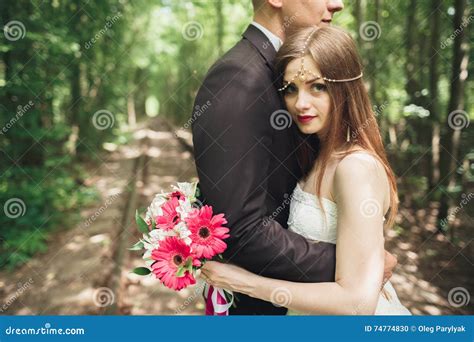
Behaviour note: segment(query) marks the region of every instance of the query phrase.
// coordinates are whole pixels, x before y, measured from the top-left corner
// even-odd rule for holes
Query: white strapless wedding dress
[[[325,211],[322,211],[317,197],[310,193],[303,191],[298,183],[293,193],[290,205],[290,210],[288,224],[289,230],[299,234],[310,240],[332,243],[335,244],[337,235],[337,208],[336,203],[324,198],[320,199]],[[387,282],[384,287],[384,291],[388,298],[381,294],[376,308],[375,315],[411,315],[411,313],[403,306],[399,300],[395,290],[390,282]],[[288,314],[298,314],[295,311]]]

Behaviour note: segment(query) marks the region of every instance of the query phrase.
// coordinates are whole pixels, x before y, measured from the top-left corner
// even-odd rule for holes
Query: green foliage
[[[93,189],[84,187],[76,183],[76,179],[82,174],[78,168],[60,169],[52,166],[44,169],[30,168],[21,169],[13,167],[6,171],[0,179],[0,202],[6,215],[0,215],[0,268],[5,266],[11,268],[27,260],[37,252],[44,252],[46,248],[46,243],[50,232],[54,230],[72,226],[79,221],[79,213],[75,209],[88,205],[98,200],[98,193]],[[20,212],[14,212],[11,208],[11,214],[7,215],[7,201],[17,199],[24,204]],[[26,178],[24,173],[29,174]]]
[[[26,215],[13,219],[4,216],[0,217],[0,265],[15,265],[23,262],[37,251],[44,251],[49,232],[62,225],[71,226],[71,213],[97,198],[94,190],[82,185],[88,174],[79,166],[86,162],[97,161],[104,148],[110,150],[119,144],[126,144],[133,138],[125,131],[134,123],[133,112],[138,120],[145,120],[147,105],[178,124],[186,122],[190,116],[195,95],[207,71],[218,57],[235,44],[252,18],[251,0],[195,1],[147,0],[141,1],[112,1],[48,0],[44,1],[0,1],[0,13],[3,25],[14,20],[25,26],[24,37],[15,40],[0,39],[0,205],[12,198],[20,198],[26,203]],[[365,74],[389,156],[398,175],[401,197],[409,199],[413,205],[423,206],[428,199],[439,200],[444,192],[457,197],[472,181],[472,163],[456,166],[460,173],[454,189],[440,187],[433,181],[431,144],[435,125],[439,124],[442,138],[452,132],[446,123],[451,93],[451,64],[454,56],[453,43],[438,49],[438,97],[430,93],[430,75],[433,52],[430,48],[432,7],[430,2],[412,1],[346,1],[344,11],[335,15],[335,24],[346,28],[357,39],[365,67]],[[453,33],[454,1],[440,2],[440,43],[448,42]],[[457,160],[472,159],[474,139],[472,126],[461,131]],[[382,30],[376,40],[361,40],[360,25],[367,21],[376,21]],[[468,78],[461,99],[466,112],[472,116],[473,82]],[[104,129],[98,129],[93,117],[100,110],[111,114],[111,124]],[[414,12],[415,30],[408,31],[407,16]],[[362,22],[356,18],[354,8],[357,3],[361,3]],[[466,43],[472,41],[472,30],[466,30]],[[439,107],[432,109],[434,97]],[[441,179],[446,179],[446,171],[442,170]],[[472,74],[472,62],[466,71]],[[471,62],[474,52],[472,48],[469,53]],[[415,12],[409,7],[416,2]]]

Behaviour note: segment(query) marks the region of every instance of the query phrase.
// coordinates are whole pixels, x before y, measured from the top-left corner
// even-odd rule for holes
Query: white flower
[[[177,185],[179,186],[173,186],[173,188],[174,190],[182,192],[185,196],[185,197],[190,199],[194,199],[196,190],[197,184],[196,182],[191,183],[187,182],[178,182]]]
[[[168,236],[173,235],[161,229],[154,229],[149,232],[148,236],[144,234],[142,239],[145,251],[143,258],[149,267],[154,262],[151,258],[152,252],[155,249],[159,248],[160,242],[164,240]]]
[[[151,223],[152,218],[153,219],[157,217],[156,216],[162,215],[162,211],[161,207],[167,200],[167,194],[162,193],[156,195],[148,208],[146,213],[145,220],[147,223]]]
[[[188,217],[189,212],[193,209],[190,199],[186,197],[186,198],[179,200],[179,206],[176,208],[176,212],[179,213],[181,220],[183,220]]]
[[[178,237],[184,241],[187,245],[190,245],[192,241],[190,237],[189,236],[191,235],[191,231],[188,228],[184,222],[180,222],[175,226],[173,230],[177,237]]]
[[[162,229],[154,229],[149,232],[149,240],[153,242],[158,242],[163,240],[168,236],[169,236],[168,232]]]
[[[149,268],[154,262],[154,261],[151,256],[152,256],[152,250],[146,250],[143,256],[143,258],[145,262],[145,263]]]

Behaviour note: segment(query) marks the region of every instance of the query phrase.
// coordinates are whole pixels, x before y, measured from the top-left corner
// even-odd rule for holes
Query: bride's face
[[[314,75],[321,75],[320,71],[311,57],[305,55],[304,60],[305,69],[312,72],[305,74],[305,79],[302,79],[299,74],[296,78],[294,76],[300,72],[301,68],[301,58],[297,58],[291,61],[287,66],[284,75],[284,85],[290,82],[288,86],[284,91],[284,100],[293,120],[301,131],[306,134],[316,134],[321,135],[329,115],[330,107],[330,98],[326,88],[325,81],[321,79],[315,79]]]

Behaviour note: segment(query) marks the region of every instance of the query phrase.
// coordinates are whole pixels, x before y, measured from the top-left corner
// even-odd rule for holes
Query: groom
[[[324,282],[335,281],[335,246],[327,243],[309,243],[304,237],[287,230],[288,211],[291,194],[301,174],[296,157],[296,144],[293,140],[294,126],[289,127],[289,117],[283,111],[284,105],[278,93],[273,67],[274,58],[284,39],[287,26],[329,25],[334,13],[343,9],[342,0],[253,0],[254,20],[244,33],[242,39],[211,67],[197,94],[194,106],[207,107],[198,115],[194,115],[192,128],[196,165],[204,203],[214,207],[214,212],[222,212],[226,214],[231,235],[227,240],[228,248],[224,256],[230,262],[267,277],[299,282]],[[285,315],[286,309],[266,302],[238,294],[237,307],[230,310],[230,314],[247,315],[257,314],[272,315]],[[390,272],[394,265],[393,261],[388,267]]]

